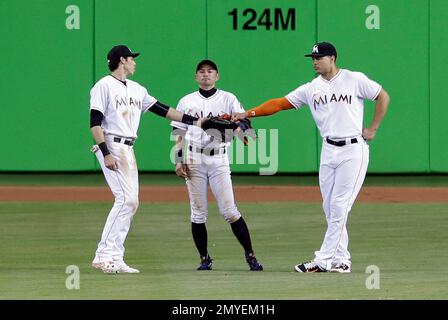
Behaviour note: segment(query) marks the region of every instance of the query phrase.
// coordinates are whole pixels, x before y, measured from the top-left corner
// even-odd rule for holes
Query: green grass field
[[[262,272],[249,272],[240,246],[229,227],[218,213],[214,204],[210,205],[209,230],[209,250],[214,260],[214,271],[200,272],[195,270],[199,261],[190,232],[188,204],[141,204],[126,242],[126,261],[142,271],[137,275],[108,275],[89,267],[108,211],[112,203],[14,203],[2,202],[0,206],[0,271],[0,299],[178,299],[182,300],[213,299],[448,299],[448,279],[446,271],[448,263],[447,204],[355,204],[349,220],[350,246],[353,262],[353,272],[349,274],[299,274],[292,271],[293,265],[312,256],[314,251],[319,248],[325,229],[325,222],[319,204],[293,203],[245,203],[239,205],[251,231],[255,251],[266,270]],[[80,290],[68,290],[65,285],[68,276],[65,272],[68,265],[77,265],[80,269]],[[380,271],[380,289],[366,289],[366,267],[376,265]]]

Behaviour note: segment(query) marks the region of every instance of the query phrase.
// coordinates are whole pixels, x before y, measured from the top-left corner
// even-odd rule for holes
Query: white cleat
[[[101,264],[100,269],[105,273],[109,274],[128,273],[140,273],[139,269],[132,268],[122,261],[109,261]]]
[[[118,270],[117,269],[117,273],[140,273],[139,269],[133,268],[127,265],[123,262],[120,266]]]
[[[330,272],[345,273],[350,273],[351,271],[351,267],[344,263],[341,263],[334,266],[330,269]]]
[[[108,261],[106,262],[102,262],[92,263],[92,267],[97,269],[101,269],[104,273],[110,274],[125,273],[140,273],[139,269],[132,268],[122,261]]]
[[[118,273],[118,268],[119,270],[118,264],[112,261],[108,261],[103,263],[102,262],[101,270],[105,273],[109,274],[113,274]]]

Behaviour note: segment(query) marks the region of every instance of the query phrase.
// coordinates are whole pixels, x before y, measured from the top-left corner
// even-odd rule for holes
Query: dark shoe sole
[[[295,265],[297,266],[294,266],[294,271],[301,273],[309,273],[324,272],[328,272],[324,270],[323,270],[319,268],[317,268],[311,271],[310,270],[306,270],[304,271],[299,268],[299,265]]]

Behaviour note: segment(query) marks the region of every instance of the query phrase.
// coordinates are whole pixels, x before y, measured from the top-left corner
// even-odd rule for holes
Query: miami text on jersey
[[[326,95],[320,96],[316,101],[316,98],[313,98],[313,105],[315,110],[320,104],[321,103],[324,105],[328,103],[335,102],[339,102],[344,101],[348,104],[351,104],[352,98],[352,97],[353,96],[345,94],[347,95],[340,94],[338,98],[335,93],[330,96],[330,98],[328,101],[328,96]]]

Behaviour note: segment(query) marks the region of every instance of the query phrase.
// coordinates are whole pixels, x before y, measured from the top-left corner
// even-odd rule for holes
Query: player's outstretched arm
[[[390,101],[390,98],[387,92],[383,88],[379,94],[376,100],[374,117],[369,127],[363,129],[363,137],[369,141],[374,139],[377,131],[387,111],[388,106]]]
[[[172,120],[184,123],[190,125],[195,125],[193,124],[200,126],[202,121],[201,122],[199,118],[188,115],[178,111],[177,110],[157,101],[153,104],[149,110],[150,111],[162,117],[165,117],[171,120]]]
[[[234,121],[252,117],[268,116],[283,110],[293,109],[293,105],[284,97],[280,97],[282,98],[272,99],[265,102],[259,106],[242,113],[236,113],[232,114],[232,115]]]
[[[200,127],[204,119],[191,116],[183,113],[175,109],[171,108],[170,108],[166,116],[169,119],[180,122],[190,125],[196,125]]]

